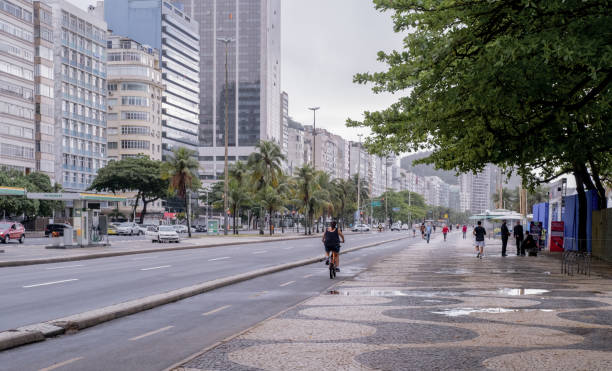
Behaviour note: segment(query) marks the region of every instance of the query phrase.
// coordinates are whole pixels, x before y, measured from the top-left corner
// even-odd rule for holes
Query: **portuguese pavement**
[[[378,262],[354,277],[343,280],[341,274],[336,278],[337,284],[326,291],[270,319],[199,354],[175,369],[180,371],[207,370],[547,370],[612,370],[612,271],[609,265],[601,264],[590,276],[561,274],[559,258],[542,255],[536,257],[500,256],[500,241],[489,240],[484,259],[476,259],[470,239],[464,239],[457,233],[452,233],[446,243],[437,235],[429,245],[423,241]]]

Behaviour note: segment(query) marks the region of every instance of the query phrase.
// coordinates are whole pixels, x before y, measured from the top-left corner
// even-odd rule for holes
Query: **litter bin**
[[[73,228],[66,227],[63,232],[63,240],[62,242],[64,246],[71,246],[73,243]]]

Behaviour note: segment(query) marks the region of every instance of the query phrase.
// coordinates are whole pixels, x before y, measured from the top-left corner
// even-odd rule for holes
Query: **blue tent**
[[[565,196],[565,209],[562,216],[562,220],[564,221],[564,250],[578,251],[578,245],[577,241],[578,235],[579,207],[578,195]],[[598,197],[595,192],[591,190],[586,192],[587,200],[587,251],[591,253],[592,241],[592,212],[598,209]]]

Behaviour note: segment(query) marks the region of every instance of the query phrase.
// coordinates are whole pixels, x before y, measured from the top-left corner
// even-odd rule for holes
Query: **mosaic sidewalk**
[[[352,279],[339,282],[333,289],[309,300],[200,355],[175,370],[484,370],[612,370],[612,277],[609,270],[592,273],[591,277],[561,275],[558,260],[544,256],[532,257],[500,256],[500,245],[488,242],[484,259],[476,259],[469,241],[452,234],[447,243],[436,239],[431,244],[419,243],[381,261]]]

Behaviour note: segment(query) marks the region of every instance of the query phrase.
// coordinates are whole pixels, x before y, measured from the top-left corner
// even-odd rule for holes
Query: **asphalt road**
[[[1,268],[0,293],[0,331],[58,318],[188,286],[199,283],[322,254],[322,245],[319,239],[314,238],[289,241],[269,242],[211,248],[162,252],[61,263]],[[400,232],[387,232],[351,235],[344,246],[347,248],[398,237]]]
[[[409,238],[346,254],[341,257],[341,271],[333,282],[330,278],[323,262],[260,277],[116,320],[70,335],[66,335],[0,353],[0,370],[11,370],[162,370],[187,357],[329,288],[333,283],[355,275],[382,258],[408,247],[420,238]],[[97,287],[94,277],[84,274],[87,269],[77,268],[73,271],[64,271],[63,277],[43,277],[50,280],[75,277],[81,280],[51,287],[67,289],[65,295],[79,295],[93,292],[87,299],[74,302],[57,299],[64,307],[79,306],[79,302],[98,302],[99,291],[115,294],[125,293],[120,286],[133,287],[141,294],[151,286],[157,291],[161,290],[162,283],[187,284],[194,274],[189,272],[196,269],[198,282],[214,276],[227,275],[244,270],[246,262],[249,269],[319,253],[320,245],[312,240],[304,240],[237,247],[230,249],[205,249],[189,254],[170,254],[173,258],[161,258],[161,254],[154,254],[159,257],[138,261],[105,259],[90,267],[93,271],[107,275],[108,289],[88,288],[87,282]],[[350,244],[355,245],[397,237],[397,232],[352,236]],[[14,322],[20,318],[14,311],[26,310],[25,304],[10,310],[2,303],[1,313],[7,313]],[[172,267],[143,271],[139,269],[170,264]],[[231,256],[212,265],[206,261],[224,256]],[[23,288],[11,277],[12,285],[27,292]],[[131,280],[122,286],[111,282]],[[45,311],[53,309],[45,304]],[[255,253],[266,249],[265,253]],[[42,271],[45,275],[52,271]],[[139,279],[129,279],[137,275]],[[86,286],[79,290],[76,286]]]

